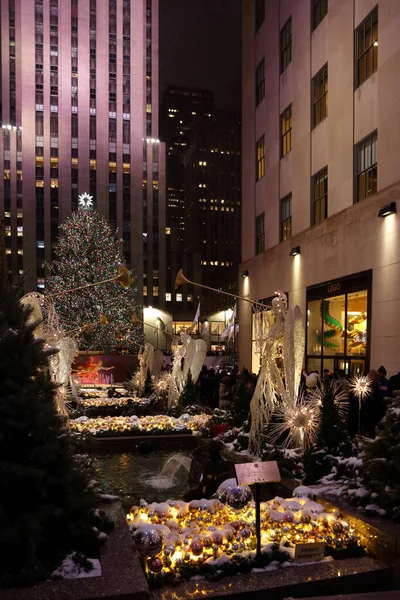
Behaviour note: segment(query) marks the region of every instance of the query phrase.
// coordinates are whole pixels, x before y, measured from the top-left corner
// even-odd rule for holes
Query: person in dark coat
[[[388,387],[388,396],[393,396],[393,392],[397,390],[400,390],[400,371],[396,374],[389,378]]]
[[[381,398],[379,383],[379,375],[378,371],[372,370],[368,374],[368,376],[371,381],[371,388],[370,392],[362,396],[361,415],[361,434],[371,438],[375,438],[375,431],[376,425],[380,422],[384,415],[384,404]]]

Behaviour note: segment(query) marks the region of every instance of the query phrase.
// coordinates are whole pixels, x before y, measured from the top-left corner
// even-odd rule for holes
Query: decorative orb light
[[[154,557],[150,559],[147,563],[149,570],[155,573],[159,573],[162,569],[163,567],[163,563],[161,559],[156,557]]]
[[[163,535],[161,531],[155,528],[151,527],[140,527],[135,533],[133,537],[134,543],[137,550],[142,556],[155,556],[161,551],[163,543]]]
[[[249,486],[238,486],[236,479],[232,478],[224,481],[219,487],[216,494],[218,500],[224,504],[228,504],[232,509],[241,510],[254,498],[252,492]]]

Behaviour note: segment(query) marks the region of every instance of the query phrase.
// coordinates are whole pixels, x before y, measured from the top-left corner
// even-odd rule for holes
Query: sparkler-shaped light
[[[352,378],[351,383],[350,381],[352,390],[357,396],[360,402],[364,394],[365,395],[368,395],[372,388],[372,381],[368,375],[366,376],[356,376]]]
[[[288,447],[293,446],[305,449],[314,442],[317,435],[320,421],[321,393],[318,387],[312,395],[301,394],[294,403],[284,402],[277,406],[274,414],[278,421],[271,424],[268,437],[273,444],[278,441],[281,436],[287,432],[287,436],[281,444],[282,447]]]

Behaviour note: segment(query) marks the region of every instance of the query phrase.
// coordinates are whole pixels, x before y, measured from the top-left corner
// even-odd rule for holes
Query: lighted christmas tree
[[[84,195],[79,198],[81,207],[75,212],[61,225],[55,261],[48,266],[50,274],[46,282],[46,294],[53,294],[115,277],[119,266],[125,264],[121,250],[121,241],[102,215],[91,207],[91,201],[81,201]],[[140,333],[139,326],[132,323],[132,316],[137,308],[134,299],[135,289],[131,286],[125,288],[116,281],[55,297],[54,302],[62,325],[66,331],[77,328],[82,328],[79,338],[80,349],[111,351],[117,349],[130,349],[134,342],[140,341]]]

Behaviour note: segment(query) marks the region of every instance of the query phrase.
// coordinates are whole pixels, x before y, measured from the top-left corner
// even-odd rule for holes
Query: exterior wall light
[[[246,270],[242,272],[242,277],[245,278],[249,276],[249,274],[248,270]]]
[[[292,248],[289,255],[293,257],[300,254],[300,246],[295,246],[297,247]]]
[[[383,218],[392,214],[394,214],[397,212],[396,203],[395,201],[392,202],[384,206],[380,209],[378,213],[378,217],[382,217]]]

